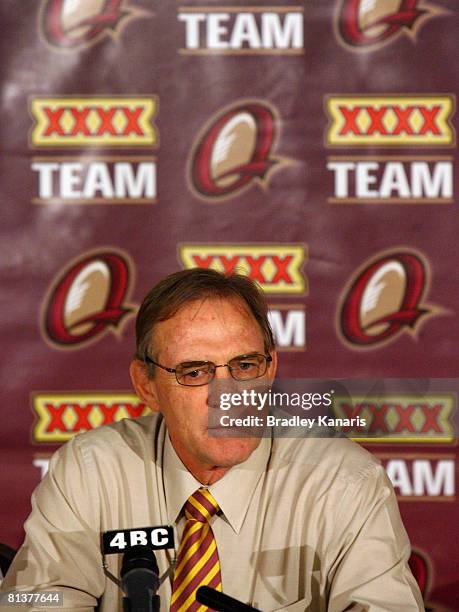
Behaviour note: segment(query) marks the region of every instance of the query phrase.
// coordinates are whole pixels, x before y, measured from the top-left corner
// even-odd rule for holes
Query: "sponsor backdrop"
[[[382,460],[395,486],[414,552],[411,562],[430,608],[456,611],[458,599],[457,419],[457,243],[456,96],[458,8],[453,0],[254,0],[250,2],[123,0],[3,0],[0,8],[2,20],[2,149],[1,164],[2,238],[2,433],[0,541],[18,547],[32,492],[47,468],[49,456],[59,445],[80,432],[148,411],[131,392],[127,371],[134,348],[134,315],[143,296],[166,273],[196,266],[242,271],[260,283],[267,295],[280,355],[280,376],[292,378],[417,378],[423,394],[400,387],[386,396],[376,393],[335,405],[338,416],[366,415],[372,435],[361,442]],[[440,385],[430,385],[429,378],[448,378]]]

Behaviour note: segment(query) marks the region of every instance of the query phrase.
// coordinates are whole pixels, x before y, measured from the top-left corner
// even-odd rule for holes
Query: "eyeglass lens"
[[[228,364],[232,377],[237,380],[250,380],[264,375],[267,368],[267,360],[265,356],[261,355],[253,355],[251,356],[245,356],[237,357],[229,361]],[[216,365],[210,362],[203,362],[200,364],[196,362],[192,364],[179,364],[176,368],[176,377],[178,382],[183,385],[192,386],[197,386],[206,384],[212,380],[215,374],[216,369]]]

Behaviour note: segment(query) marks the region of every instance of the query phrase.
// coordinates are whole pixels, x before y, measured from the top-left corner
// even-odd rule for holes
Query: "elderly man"
[[[120,555],[102,556],[99,537],[103,531],[170,524],[175,528],[176,549],[156,552],[162,582],[159,591],[162,611],[206,610],[195,601],[196,588],[203,583],[263,610],[315,611],[384,610],[407,612],[423,609],[420,593],[407,565],[410,549],[391,486],[380,464],[362,448],[347,439],[212,436],[208,429],[209,385],[213,379],[227,382],[256,380],[268,385],[275,375],[277,359],[265,301],[257,286],[245,277],[197,269],[174,273],[155,286],[144,300],[137,318],[137,354],[131,365],[131,376],[136,392],[154,414],[137,420],[127,420],[78,436],[55,453],[46,477],[34,493],[32,513],[26,524],[27,537],[8,574],[2,589],[60,589],[64,596],[64,610],[92,610],[98,602],[103,612],[122,610],[121,593],[115,579],[120,573]]]

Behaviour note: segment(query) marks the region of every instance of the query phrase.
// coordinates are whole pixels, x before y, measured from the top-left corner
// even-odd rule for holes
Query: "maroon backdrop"
[[[280,375],[286,377],[416,378],[425,392],[420,396],[402,393],[370,402],[370,426],[385,439],[366,446],[382,459],[398,493],[401,511],[413,545],[413,568],[423,586],[427,603],[436,610],[456,610],[458,603],[458,510],[455,494],[457,467],[456,429],[458,321],[456,175],[456,75],[459,68],[457,2],[445,0],[297,0],[282,4],[268,0],[250,2],[115,0],[2,0],[2,67],[1,245],[3,369],[0,541],[18,547],[31,493],[45,471],[50,453],[71,436],[115,419],[139,416],[145,409],[131,393],[127,370],[133,351],[133,316],[144,294],[161,276],[181,268],[199,266],[242,270],[260,283],[268,295],[272,322],[281,352]],[[429,378],[447,378],[441,386],[423,385]],[[357,404],[346,407],[357,414],[362,407]]]

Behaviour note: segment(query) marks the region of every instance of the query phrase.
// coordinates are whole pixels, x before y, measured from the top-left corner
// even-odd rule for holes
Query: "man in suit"
[[[137,350],[129,371],[138,396],[151,408],[152,415],[134,421],[126,420],[76,437],[54,455],[49,472],[33,496],[33,511],[26,524],[27,538],[6,579],[4,588],[61,589],[66,610],[91,611],[98,602],[102,611],[121,609],[121,592],[112,576],[119,576],[120,557],[102,558],[99,539],[102,531],[169,524],[175,528],[176,551],[158,551],[161,609],[182,612],[205,610],[196,600],[196,589],[203,583],[265,611],[411,611],[423,610],[421,595],[407,565],[410,549],[391,485],[378,461],[352,441],[342,438],[291,438],[256,435],[222,435],[222,428],[209,427],[209,409],[215,409],[210,391],[213,384],[260,384],[269,388],[276,374],[277,356],[264,298],[256,284],[240,274],[225,275],[211,270],[193,269],[172,274],[158,283],[145,298],[136,321]]]

